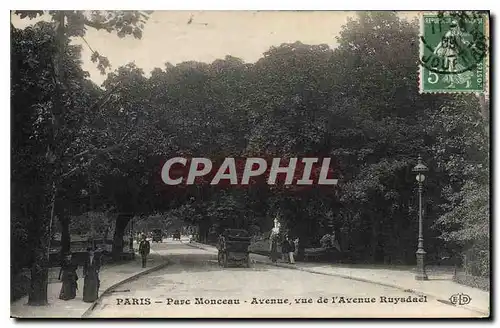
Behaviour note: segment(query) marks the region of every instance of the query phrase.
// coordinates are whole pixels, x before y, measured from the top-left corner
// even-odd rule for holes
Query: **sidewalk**
[[[271,265],[314,273],[334,276],[371,283],[423,295],[448,303],[451,295],[460,293],[467,294],[471,299],[470,303],[462,306],[486,316],[490,315],[490,296],[489,292],[459,284],[452,281],[453,275],[448,272],[444,272],[436,270],[428,270],[429,281],[419,281],[415,280],[415,273],[411,270],[403,270],[399,268],[391,269],[388,268],[350,267],[346,265],[304,262],[298,262],[295,264],[289,264],[281,262],[274,263],[266,256],[255,254],[251,254],[251,259],[253,262]],[[191,246],[203,249],[217,255],[217,249],[215,247],[195,242],[190,242]]]
[[[45,306],[27,306],[28,295],[12,303],[11,304],[11,317],[18,318],[76,318],[81,317],[92,307],[94,303],[86,303],[82,301],[83,285],[82,268],[80,267],[77,272],[79,277],[77,295],[75,299],[67,301],[63,301],[58,298],[62,283],[53,279],[49,279],[48,290],[48,299],[49,305]],[[101,284],[99,292],[100,297],[111,287],[116,287],[116,285],[140,275],[162,267],[167,264],[166,258],[152,249],[146,268],[142,268],[141,257],[136,255],[136,260],[121,264],[112,264],[103,266],[100,273],[100,278]]]

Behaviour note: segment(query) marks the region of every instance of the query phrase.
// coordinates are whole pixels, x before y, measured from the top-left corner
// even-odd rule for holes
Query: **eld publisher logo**
[[[457,294],[455,294],[450,297],[449,300],[453,305],[466,305],[470,303],[471,299],[471,298],[469,295],[461,293]]]

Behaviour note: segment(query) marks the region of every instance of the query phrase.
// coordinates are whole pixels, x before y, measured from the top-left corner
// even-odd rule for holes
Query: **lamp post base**
[[[422,249],[418,249],[416,253],[417,265],[417,272],[415,278],[416,280],[423,281],[428,280],[428,277],[426,273],[424,260],[425,262],[425,256],[426,252]]]

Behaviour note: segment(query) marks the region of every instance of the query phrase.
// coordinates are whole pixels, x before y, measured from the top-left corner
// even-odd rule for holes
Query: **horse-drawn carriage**
[[[160,229],[154,229],[152,233],[152,242],[154,242],[161,243],[163,239],[163,231]]]
[[[250,268],[250,258],[248,249],[251,243],[251,237],[246,230],[238,229],[226,229],[219,237],[217,245],[218,253],[218,262],[220,266],[227,267],[231,264],[243,265]]]
[[[181,238],[181,234],[179,230],[177,230],[173,233],[172,238],[174,240],[179,240],[180,242]]]

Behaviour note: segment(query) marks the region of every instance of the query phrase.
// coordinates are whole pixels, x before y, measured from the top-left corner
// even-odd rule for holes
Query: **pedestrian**
[[[287,237],[288,247],[288,259],[290,264],[295,264],[294,256],[295,250],[295,242],[289,237]]]
[[[271,240],[271,250],[270,254],[271,260],[273,263],[276,263],[279,255],[278,254],[277,245],[277,241],[275,240]]]
[[[279,230],[279,223],[276,218],[274,221],[275,225],[272,229],[271,232],[269,239],[270,245],[270,256],[272,263],[276,263],[279,256],[277,248],[278,248]]]
[[[294,250],[295,248],[294,256],[296,257],[298,255],[299,243],[299,238],[297,238],[293,241],[294,245]]]
[[[99,253],[95,251],[95,247],[89,247],[87,250],[88,254],[83,267],[84,282],[83,295],[83,301],[89,303],[93,302],[97,300],[100,285],[99,274],[101,266],[101,257]]]
[[[288,239],[288,236],[284,236],[284,238],[281,244],[282,258],[284,262],[290,262],[288,261],[289,257],[289,251],[290,247]]]
[[[143,235],[139,247],[139,252],[141,256],[142,260],[142,268],[144,268],[146,267],[147,257],[149,255],[150,251],[150,244],[148,240],[146,239],[146,235]]]
[[[59,296],[59,299],[67,301],[76,298],[76,292],[78,288],[77,280],[78,280],[77,270],[77,266],[72,259],[72,253],[67,253],[64,258],[61,264],[61,270],[60,268],[59,278],[62,282],[62,285]]]

